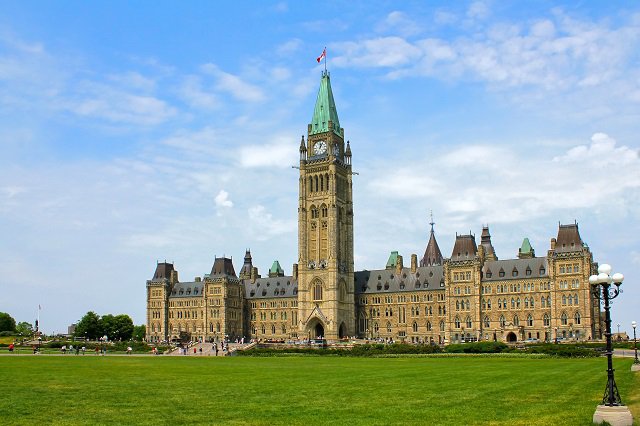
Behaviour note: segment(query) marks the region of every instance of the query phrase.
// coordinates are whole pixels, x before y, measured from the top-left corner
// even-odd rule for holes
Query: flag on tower
[[[317,62],[320,63],[323,58],[326,58],[326,46],[323,51],[319,57],[317,57]]]

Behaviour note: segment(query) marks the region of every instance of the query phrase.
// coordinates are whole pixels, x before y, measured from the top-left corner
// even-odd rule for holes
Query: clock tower
[[[332,92],[329,73],[323,71],[312,120],[309,125],[306,143],[303,136],[300,147],[300,165],[298,223],[299,238],[298,303],[299,335],[313,338],[321,336],[333,340],[356,334],[355,325],[353,241],[353,214],[351,152],[349,144],[344,142],[344,130],[340,125]]]

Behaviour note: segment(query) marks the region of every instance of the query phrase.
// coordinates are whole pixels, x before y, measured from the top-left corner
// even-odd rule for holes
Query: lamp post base
[[[593,423],[600,424],[606,422],[612,426],[632,426],[633,422],[633,418],[627,406],[616,406],[598,405],[593,417]]]
[[[635,363],[631,365],[631,371],[640,371],[640,363],[637,364]]]

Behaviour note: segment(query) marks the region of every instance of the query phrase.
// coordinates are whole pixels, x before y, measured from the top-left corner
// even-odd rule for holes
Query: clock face
[[[318,155],[319,154],[325,154],[327,151],[327,145],[325,141],[319,141],[315,143],[314,148],[314,154]]]

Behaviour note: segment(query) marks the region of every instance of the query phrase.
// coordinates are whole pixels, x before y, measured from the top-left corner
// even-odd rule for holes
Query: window
[[[576,312],[574,316],[574,320],[577,325],[581,323],[581,316],[579,312]]]
[[[427,331],[432,331],[432,325],[430,321],[427,321],[426,327],[427,329]]]
[[[316,283],[314,286],[313,293],[313,300],[322,300],[322,286],[320,283]]]
[[[391,333],[392,331],[391,327],[391,323],[389,322],[388,321],[386,325],[387,333]]]
[[[472,326],[472,321],[470,317],[468,316],[467,315],[466,322],[466,326],[467,328],[471,328]]]
[[[550,326],[550,319],[549,315],[545,313],[543,317],[543,325],[546,327]]]
[[[517,327],[518,325],[519,327],[519,319],[517,315],[515,315],[513,319],[513,325]]]
[[[504,328],[506,323],[505,317],[502,314],[499,319],[499,321],[500,327]]]
[[[455,325],[455,328],[459,328],[461,327],[461,323],[459,317],[456,316],[454,321]]]
[[[506,276],[505,275],[505,273],[503,269],[502,268],[499,272],[499,276],[502,277]]]
[[[527,318],[527,326],[531,327],[532,325],[533,327],[533,318],[531,314],[529,314]]]
[[[440,331],[445,331],[445,323],[444,321],[440,321],[439,327]]]
[[[564,311],[561,316],[561,324],[563,325],[567,325],[568,323],[568,317],[566,313]]]
[[[490,326],[490,320],[488,316],[485,316],[484,319],[484,326],[485,328],[489,328]]]
[[[418,331],[418,326],[417,322],[414,321],[412,326],[414,334],[415,333],[419,332]]]

